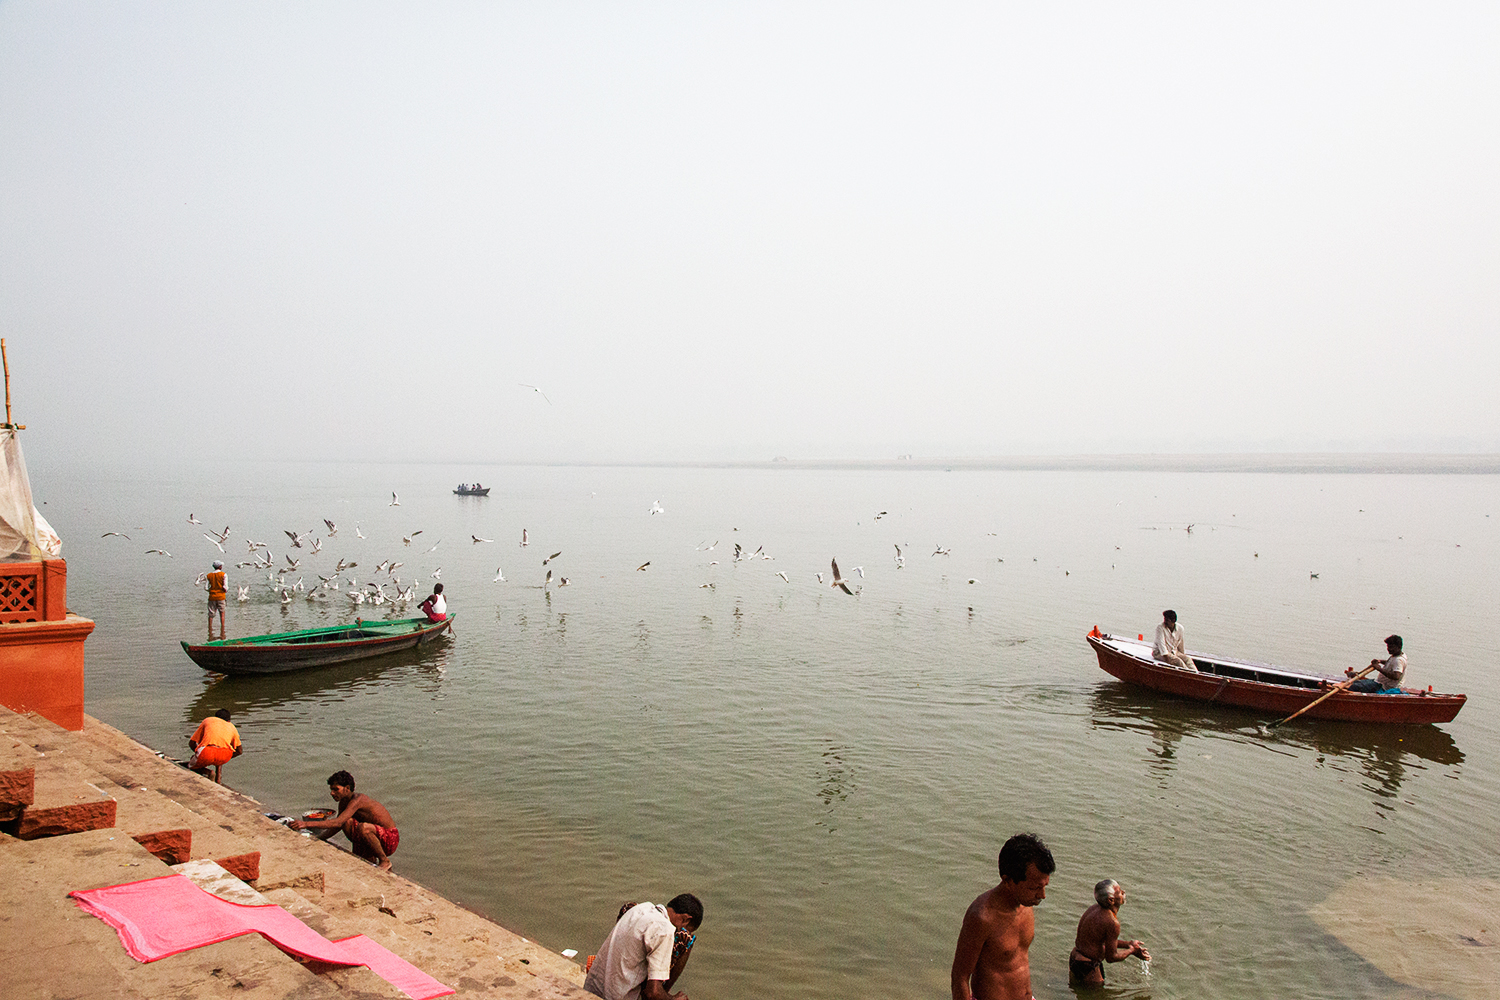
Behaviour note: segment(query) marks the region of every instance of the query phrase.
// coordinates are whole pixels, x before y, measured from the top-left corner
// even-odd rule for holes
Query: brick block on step
[[[151,832],[132,836],[133,840],[140,844],[155,857],[170,865],[182,864],[191,858],[192,830],[184,828]]]
[[[35,785],[35,768],[28,767],[23,769],[13,770],[0,770],[0,813],[13,809],[17,811],[34,803]]]
[[[214,862],[226,871],[245,882],[251,882],[259,878],[260,864],[260,851],[255,851],[244,854],[218,859]]]

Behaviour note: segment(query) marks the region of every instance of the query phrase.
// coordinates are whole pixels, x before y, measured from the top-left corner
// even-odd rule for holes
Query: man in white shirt
[[[638,904],[621,915],[592,962],[584,986],[585,990],[606,1000],[687,1000],[686,993],[668,993],[681,970],[680,963],[674,971],[673,946],[679,930],[695,936],[703,915],[702,903],[693,894],[680,894],[664,906],[647,902]]]
[[[1177,624],[1177,616],[1175,611],[1170,609],[1163,612],[1163,621],[1156,629],[1153,651],[1154,659],[1184,670],[1198,671],[1196,665],[1185,649],[1183,631]]]
[[[1360,678],[1349,685],[1349,690],[1364,693],[1398,693],[1407,667],[1407,659],[1403,652],[1403,638],[1398,635],[1390,635],[1385,641],[1389,656],[1386,660],[1372,659],[1370,666],[1375,671],[1373,676]],[[1355,671],[1353,667],[1345,669],[1346,676],[1353,676]]]

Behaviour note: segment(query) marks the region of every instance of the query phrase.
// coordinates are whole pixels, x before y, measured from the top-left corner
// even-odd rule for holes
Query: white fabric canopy
[[[61,556],[61,540],[35,507],[16,429],[7,427],[0,430],[0,559],[16,553],[35,556]]]

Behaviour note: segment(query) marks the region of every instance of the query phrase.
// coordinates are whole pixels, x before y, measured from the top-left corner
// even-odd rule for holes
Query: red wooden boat
[[[1272,665],[1190,652],[1199,672],[1177,668],[1153,659],[1153,642],[1100,633],[1096,628],[1086,636],[1103,670],[1125,682],[1200,701],[1243,707],[1284,718],[1302,709],[1345,678],[1307,672]],[[1404,688],[1400,694],[1370,694],[1345,691],[1335,694],[1301,717],[1375,723],[1418,724],[1451,722],[1466,702],[1465,694],[1443,694]]]

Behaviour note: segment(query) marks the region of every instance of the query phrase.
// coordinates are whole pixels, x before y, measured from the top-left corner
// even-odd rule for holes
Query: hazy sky
[[[1500,450],[1500,5],[1452,3],[576,3],[0,3],[0,312],[28,454],[356,458],[562,461],[1229,450]]]

